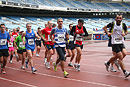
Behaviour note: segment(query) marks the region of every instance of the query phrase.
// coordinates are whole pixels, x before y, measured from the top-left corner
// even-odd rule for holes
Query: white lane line
[[[51,77],[56,78],[67,80],[73,81],[86,83],[96,85],[110,87],[117,87],[119,86],[115,86],[106,84],[93,82],[81,80],[75,79],[65,78],[57,76],[46,74],[36,72],[36,74],[40,75],[47,76]],[[14,70],[23,71],[21,70],[16,68],[8,67],[6,67]],[[28,72],[32,72],[30,71],[25,71]]]
[[[12,80],[0,77],[1,80],[3,80],[15,83],[26,86],[31,87],[39,87],[37,86],[36,86],[24,83]]]

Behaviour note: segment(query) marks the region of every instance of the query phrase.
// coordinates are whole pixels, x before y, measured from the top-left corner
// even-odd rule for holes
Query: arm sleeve
[[[123,23],[123,27],[125,31],[127,31],[127,27],[125,23]]]
[[[75,28],[76,30],[75,26],[73,26],[71,31],[70,34],[70,35],[74,36]]]
[[[88,36],[88,32],[87,32],[85,27],[83,27],[83,32],[84,30],[85,35],[82,36]]]
[[[11,39],[10,38],[10,36],[8,32],[7,34],[7,40]]]
[[[112,27],[112,23],[109,23],[107,26],[107,28]]]
[[[51,30],[51,34],[54,34],[56,30],[55,29],[55,28]]]

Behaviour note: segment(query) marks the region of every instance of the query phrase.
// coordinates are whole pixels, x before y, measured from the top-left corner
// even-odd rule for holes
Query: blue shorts
[[[48,50],[53,49],[55,49],[55,43],[54,45],[50,45],[46,44],[46,46]]]
[[[36,50],[31,48],[26,48],[26,50],[31,50],[32,52]]]

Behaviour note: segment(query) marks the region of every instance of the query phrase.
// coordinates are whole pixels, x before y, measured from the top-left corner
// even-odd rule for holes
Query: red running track
[[[94,43],[90,44],[85,41],[84,43],[85,43],[82,55],[81,66],[81,71],[79,72],[75,70],[74,69],[73,67],[69,67],[67,66],[70,58],[67,58],[67,63],[66,61],[65,66],[66,70],[69,74],[68,78],[64,78],[60,66],[58,66],[58,71],[56,72],[54,72],[52,64],[52,62],[56,60],[56,54],[52,56],[53,60],[51,62],[51,69],[49,70],[45,68],[43,60],[44,56],[44,48],[43,46],[40,55],[40,57],[33,56],[34,62],[34,66],[37,70],[36,74],[32,74],[30,68],[29,66],[29,68],[25,70],[21,70],[20,68],[21,66],[21,62],[16,62],[14,57],[13,62],[13,64],[9,64],[8,62],[5,71],[6,69],[6,74],[0,74],[0,87],[130,87],[130,78],[129,76],[126,80],[123,75],[122,71],[114,72],[107,72],[104,65],[104,61],[108,60],[112,55],[111,52],[111,48],[108,48],[107,45],[108,42]],[[125,45],[127,49],[128,54],[124,60],[125,65],[127,70],[130,71],[130,47],[129,45],[130,41],[126,41]]]

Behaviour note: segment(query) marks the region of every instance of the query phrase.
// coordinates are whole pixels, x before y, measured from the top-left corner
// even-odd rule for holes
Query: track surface
[[[16,60],[17,59],[13,58],[13,64],[11,64],[7,63],[6,70],[5,68],[6,73],[5,75],[1,74],[0,75],[0,87],[130,87],[130,78],[129,76],[126,80],[124,77],[124,73],[123,75],[122,71],[114,72],[107,72],[104,65],[104,61],[108,60],[112,55],[111,50],[111,48],[108,48],[107,45],[108,42],[95,43],[89,44],[85,41],[84,44],[85,42],[84,48],[82,54],[81,67],[81,71],[79,72],[75,70],[74,69],[73,67],[69,67],[67,66],[70,58],[67,58],[67,62],[65,62],[65,68],[66,70],[69,74],[68,78],[63,78],[63,74],[61,70],[60,66],[58,66],[58,71],[56,72],[54,72],[52,64],[52,62],[56,60],[56,54],[52,56],[53,60],[51,62],[51,69],[49,70],[45,68],[43,60],[44,56],[44,48],[43,46],[40,55],[40,57],[36,57],[34,53],[33,57],[34,61],[34,66],[37,70],[36,74],[32,74],[30,68],[29,66],[29,68],[25,70],[21,70],[20,68],[21,66],[21,62],[16,62]],[[126,68],[126,70],[130,71],[130,47],[129,45],[130,41],[126,41],[125,44],[128,54],[125,58],[124,61]]]

